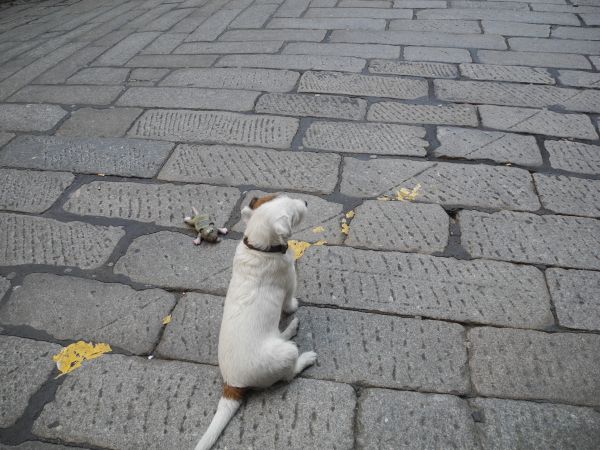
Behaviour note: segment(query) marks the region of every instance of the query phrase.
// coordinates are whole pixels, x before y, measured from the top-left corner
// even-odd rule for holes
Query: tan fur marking
[[[226,384],[224,384],[223,395],[223,397],[229,399],[239,401],[241,401],[244,397],[247,389],[245,388],[234,387]]]
[[[250,202],[249,207],[254,210],[261,206],[263,204],[276,198],[278,194],[271,194],[258,198],[260,197],[254,197]]]

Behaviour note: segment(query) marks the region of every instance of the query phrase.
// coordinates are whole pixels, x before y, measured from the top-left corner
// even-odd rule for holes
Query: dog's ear
[[[253,211],[250,207],[246,206],[242,208],[241,212],[241,216],[244,223],[247,224],[252,215]]]
[[[291,228],[291,218],[287,215],[283,215],[275,220],[274,224],[274,230],[277,235],[283,240],[281,241],[286,241],[290,237],[292,232]]]

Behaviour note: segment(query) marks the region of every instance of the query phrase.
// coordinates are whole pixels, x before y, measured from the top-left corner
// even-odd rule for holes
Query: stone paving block
[[[419,9],[430,8],[447,8],[447,2],[439,0],[394,0],[394,8],[415,8]]]
[[[421,204],[415,204],[408,202],[366,201],[355,210],[356,214],[352,221],[349,234],[345,243],[350,246],[382,250],[396,250],[408,252],[431,253],[444,251],[448,243],[449,218],[445,211],[439,205]]]
[[[54,266],[74,266],[84,270],[101,267],[108,259],[119,241],[126,233],[119,227],[112,227],[96,226],[81,222],[61,222],[51,219],[6,213],[0,213],[0,254],[4,255],[0,265],[7,266],[34,264],[40,264]]]
[[[306,18],[362,18],[385,19],[412,19],[412,11],[405,9],[373,8],[365,7],[360,8],[347,7],[341,8],[309,8],[303,16]]]
[[[52,360],[52,355],[59,352],[61,347],[55,344],[9,336],[0,336],[0,350],[3,356],[0,363],[0,395],[2,399],[3,406],[0,412],[0,427],[7,428],[14,424],[25,411],[31,397],[47,380],[55,368],[55,364]]]
[[[234,21],[230,23],[229,27],[234,28],[242,28],[246,29],[251,28],[261,28],[277,8],[277,5],[273,4],[256,4],[251,6],[242,12]]]
[[[366,61],[362,59],[353,57],[314,55],[303,55],[301,58],[296,55],[278,55],[259,54],[255,55],[227,55],[219,59],[215,66],[218,67],[249,67],[279,69],[304,70],[326,70],[352,72],[361,72],[365,66]]]
[[[469,52],[465,49],[432,47],[404,47],[404,58],[408,60],[417,61],[426,61],[441,62],[458,63],[471,62],[472,60]]]
[[[237,90],[193,88],[177,87],[131,87],[120,97],[117,103],[122,106],[160,107],[167,108],[212,109],[223,110],[246,111],[252,110],[256,99],[260,94],[256,92]]]
[[[316,349],[319,356],[316,364],[305,371],[303,375],[313,378],[322,378],[349,383],[357,383],[380,387],[391,387],[401,389],[418,389],[447,393],[464,393],[468,391],[466,342],[464,328],[460,325],[435,321],[427,321],[333,309],[303,307],[295,314],[299,319],[299,330],[296,340],[301,350]]]
[[[57,125],[67,114],[65,110],[58,106],[53,105],[35,104],[22,105],[10,104],[0,104],[0,129],[4,131],[10,130],[15,131],[48,131]]]
[[[588,116],[581,114],[564,114],[542,109],[536,109],[496,106],[483,105],[478,107],[479,112],[483,126],[503,130],[563,137],[569,137],[585,139],[598,139],[598,135]]]
[[[380,30],[385,30],[386,23],[385,19],[354,18],[275,18],[268,21],[267,28],[274,29],[322,29],[326,30],[337,29]]]
[[[349,7],[360,8],[364,7],[375,8],[389,8],[392,6],[392,2],[387,0],[343,0],[339,3],[339,7]],[[311,3],[311,7],[317,7],[316,1],[319,4],[329,0],[312,0]],[[338,0],[334,0],[330,6],[335,6]]]
[[[323,43],[287,43],[283,51],[284,54],[308,54],[319,55],[342,56],[350,56],[364,58],[375,58],[373,57],[396,59],[400,57],[400,48],[396,46],[372,44],[345,44]]]
[[[596,69],[600,68],[600,56],[589,56],[589,60],[592,61],[593,64]],[[592,68],[588,66],[584,68]]]
[[[160,80],[169,73],[169,69],[151,69],[153,68],[146,69],[142,68],[132,69],[129,79],[129,85],[153,85]]]
[[[142,27],[143,30],[148,31],[166,31],[168,30],[195,10],[191,9],[176,9],[170,11],[163,14],[153,21],[146,25]]]
[[[472,256],[536,264],[588,269],[600,269],[600,244],[597,238],[600,232],[600,221],[588,218],[551,215],[540,216],[527,213],[518,213],[505,211],[489,214],[472,211],[464,211],[459,213],[462,234],[461,239],[463,245]]]
[[[469,330],[471,380],[477,393],[485,396],[524,399],[538,399],[582,405],[597,406],[600,402],[600,380],[596,375],[600,360],[600,336],[591,334],[573,333],[557,333],[551,334],[527,330],[503,329],[482,327]]]
[[[492,50],[478,50],[477,55],[481,63],[501,65],[516,65],[540,67],[562,68],[583,69],[592,69],[589,61],[583,55],[571,54],[561,54],[537,52],[496,51]]]
[[[200,67],[210,67],[218,57],[211,55],[172,55],[139,55],[132,58],[126,65],[130,67],[157,68],[177,68]]]
[[[346,153],[362,153],[419,156],[425,156],[428,143],[425,137],[425,129],[420,127],[378,123],[353,123],[316,121],[312,123],[307,130],[302,142],[303,147]]]
[[[83,137],[119,137],[123,136],[137,117],[142,113],[142,109],[136,108],[112,108],[104,109],[82,108],[71,113],[71,116],[62,125],[55,134],[60,136]]]
[[[494,10],[494,9],[503,10],[523,10],[528,11],[530,10],[528,6],[520,2],[506,1],[502,0],[496,1],[485,1],[485,3],[476,0],[462,1],[451,0],[451,6],[453,9],[472,8],[478,8]]]
[[[149,45],[143,49],[140,53],[141,54],[157,55],[158,54],[169,54],[179,46],[184,40],[188,34],[184,33],[163,33]]]
[[[0,131],[0,147],[4,146],[6,144],[15,137],[15,134],[13,133],[9,133]]]
[[[397,20],[391,20],[389,26],[389,30],[416,31],[443,32],[450,33],[473,33],[477,34],[482,33],[477,21],[449,20],[428,20],[406,19],[399,19]],[[418,0],[418,4],[423,2]]]
[[[361,394],[357,415],[358,421],[357,427],[358,431],[357,442],[360,448],[372,450],[381,449],[419,449],[448,448],[479,449],[474,423],[468,403],[459,397],[436,394],[424,394],[416,392],[403,392],[380,389],[366,389]]]
[[[59,197],[62,193],[72,182],[74,178],[73,174],[61,172],[35,171],[11,169],[0,169],[0,179],[2,179],[2,188],[0,191],[0,209],[7,210],[34,213],[41,213],[48,209]]]
[[[183,221],[184,216],[190,216],[192,206],[203,213],[209,214],[210,218],[219,226],[223,226],[228,220],[239,197],[238,189],[203,185],[189,185],[155,184],[124,182],[106,182],[96,181],[84,185],[71,194],[63,209],[76,215],[96,216],[117,218],[154,223],[161,226],[187,228]]]
[[[82,340],[107,343],[135,354],[152,352],[163,328],[162,319],[171,312],[176,302],[175,297],[170,293],[156,289],[138,291],[124,285],[72,277],[37,273],[26,276],[21,287],[13,292],[10,298],[0,309],[1,322],[6,325],[27,326],[44,332],[59,340]]]
[[[170,143],[155,142],[135,139],[97,138],[80,138],[21,135],[16,138],[8,144],[0,154],[0,165],[12,167],[20,167],[45,170],[63,170],[83,173],[104,174],[150,178],[156,174],[173,147]]]
[[[244,89],[260,91],[279,92],[286,92],[290,91],[294,88],[299,77],[299,73],[285,70],[253,69],[219,68],[211,68],[209,69],[182,69],[175,71],[169,75],[161,82],[161,86],[187,86],[222,89]]]
[[[544,146],[549,154],[550,160],[550,165],[554,168],[575,172],[590,174],[596,174],[600,172],[600,147],[583,143],[564,140],[545,140]]]
[[[481,23],[485,33],[509,36],[518,36],[541,37],[549,37],[550,31],[550,25],[544,25],[540,24],[536,25],[528,23],[504,21],[488,20],[482,20]]]
[[[291,29],[287,30],[274,30],[263,29],[259,30],[228,30],[219,37],[219,41],[270,41],[268,40],[282,41],[319,42],[323,40],[326,34],[326,30],[295,30]]]
[[[19,102],[30,102],[41,103],[45,102],[63,104],[79,104],[106,105],[111,103],[119,96],[122,91],[122,86],[107,86],[73,85],[65,86],[57,85],[31,85],[25,87],[10,97],[8,101]]]
[[[553,269],[546,270],[546,277],[556,312],[559,324],[564,327],[594,331],[600,330],[600,273],[592,271]]]
[[[437,138],[441,145],[434,150],[435,156],[444,156],[452,158],[481,159],[488,159],[502,163],[509,162],[529,166],[539,166],[543,163],[539,148],[534,137],[510,133],[486,131],[453,127],[437,127]]]
[[[518,51],[543,52],[554,53],[568,53],[591,54],[597,55],[600,54],[600,47],[597,42],[580,40],[562,39],[520,38],[522,37],[508,38],[511,49]]]
[[[558,73],[558,77],[560,81],[563,85],[581,87],[596,88],[600,88],[600,73],[589,72],[581,71],[559,70]]]
[[[261,96],[258,101],[255,108],[256,112],[262,113],[283,115],[300,116],[325,117],[350,120],[358,120],[363,119],[366,113],[367,103],[364,99],[329,95],[305,95],[293,94],[269,93]]]
[[[215,12],[192,33],[186,38],[186,41],[211,41],[216,39],[226,28],[241,11],[240,9],[228,10],[223,9]]]
[[[141,358],[109,355],[89,363],[88,367],[69,376],[59,388],[55,399],[45,407],[33,427],[34,434],[49,439],[59,439],[91,446],[160,449],[172,448],[185,449],[192,448],[203,434],[212,418],[222,390],[220,376],[216,367],[172,361],[148,361]],[[233,419],[216,445],[216,449],[237,448],[249,442],[257,448],[277,448],[281,440],[290,449],[316,448],[322,445],[328,448],[352,449],[352,424],[355,402],[354,392],[350,386],[324,381],[299,379],[252,395]],[[104,406],[105,402],[115,406],[111,409]]]
[[[246,115],[227,112],[210,111],[164,110],[155,109],[146,111],[134,124],[128,136],[136,137],[177,141],[229,143],[234,144],[255,145],[279,148],[289,148],[298,127],[298,120],[293,118],[278,117],[263,115]]]
[[[299,17],[305,11],[309,4],[311,0],[286,0],[283,4],[277,11],[274,16],[277,17]]]
[[[161,34],[157,32],[142,32],[138,33],[134,33],[126,37],[95,60],[95,65],[106,66],[118,66],[124,64],[138,53]]]
[[[592,409],[563,405],[509,400],[477,398],[469,401],[472,407],[480,410],[484,417],[485,421],[477,421],[475,425],[478,431],[483,447],[490,450],[501,450],[509,448],[521,449],[534,448],[553,448],[589,450],[595,450],[600,439],[600,415]]]
[[[418,11],[416,15],[417,19],[457,19],[480,20],[488,20],[511,21],[516,22],[567,25],[572,25],[579,26],[579,21],[574,14],[570,14],[551,12],[540,12],[520,11],[500,10],[485,7],[487,8],[469,8],[461,9],[457,8],[447,9],[434,9]]]
[[[600,25],[600,14],[596,14],[590,13],[588,14],[580,14],[580,16],[586,25],[590,26],[599,25]]]
[[[277,53],[283,45],[283,41],[256,41],[234,42],[218,42],[198,42],[186,43],[178,47],[174,53],[179,54],[233,54],[256,53],[258,47],[264,53]]]
[[[66,83],[73,84],[86,84],[101,85],[122,84],[126,79],[129,73],[129,69],[119,68],[111,68],[95,67],[93,68],[85,68],[69,78]]]
[[[570,39],[593,40],[600,40],[600,30],[597,28],[571,27],[564,27],[560,26],[552,30],[552,37],[555,38]]]
[[[534,174],[534,178],[540,200],[544,208],[557,213],[591,217],[596,217],[600,216],[600,180],[590,180],[562,175]]]
[[[16,446],[11,446],[5,445],[0,443],[0,450],[85,450],[84,448],[78,447],[58,445],[43,442],[35,441],[28,441]]]
[[[299,151],[287,152],[255,148],[215,145],[211,146],[182,144],[178,146],[157,177],[162,180],[227,185],[248,185],[273,189],[293,189],[327,194],[332,192],[337,182],[337,174],[340,157],[334,154],[303,152]]]
[[[547,84],[555,84],[555,80],[546,69],[515,66],[489,65],[483,64],[460,64],[460,71],[462,76],[467,78],[479,80],[506,81],[524,83]]]
[[[379,102],[371,105],[367,115],[367,120],[372,121],[430,124],[444,124],[453,125],[476,126],[479,124],[475,107],[468,105],[415,105],[396,102]]]
[[[373,73],[399,75],[414,76],[432,78],[458,78],[458,70],[454,65],[448,64],[428,62],[411,62],[399,61],[377,60],[372,60],[369,65],[369,72]]]
[[[203,243],[198,247],[193,244],[194,234],[191,229],[188,234],[176,233],[165,231],[143,236],[135,239],[128,249],[126,254],[119,259],[114,268],[115,274],[122,274],[139,283],[177,289],[196,289],[219,295],[225,295],[231,274],[231,266],[234,253],[238,242],[228,238],[217,244]],[[210,261],[210,264],[200,264],[200,259],[206,261]]]

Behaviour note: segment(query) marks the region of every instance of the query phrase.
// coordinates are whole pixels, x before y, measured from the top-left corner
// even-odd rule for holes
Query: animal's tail
[[[246,389],[234,387],[225,384],[223,394],[218,404],[217,410],[206,432],[196,446],[194,450],[209,450],[217,440],[240,406],[245,395]]]

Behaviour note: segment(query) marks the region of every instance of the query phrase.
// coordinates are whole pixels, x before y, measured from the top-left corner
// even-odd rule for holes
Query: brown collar
[[[283,245],[281,245],[271,246],[266,249],[263,249],[255,247],[251,244],[249,243],[248,238],[247,236],[244,236],[243,241],[244,243],[249,249],[267,253],[280,253],[284,254],[287,252],[288,246],[287,244]]]

